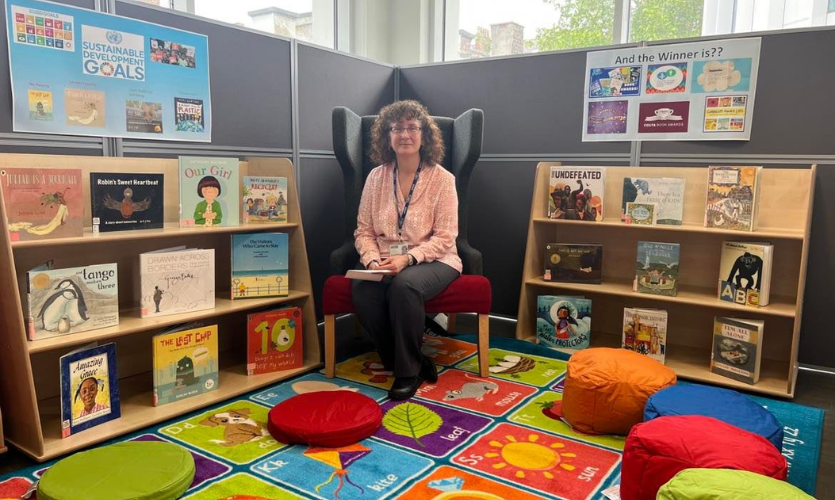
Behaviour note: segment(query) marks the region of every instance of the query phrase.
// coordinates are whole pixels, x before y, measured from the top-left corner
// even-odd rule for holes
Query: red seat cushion
[[[671,416],[657,418],[633,427],[625,443],[621,476],[621,499],[626,500],[655,500],[658,490],[679,472],[686,469],[697,468],[742,470],[782,480],[787,479],[787,464],[785,459],[767,439],[711,417],[699,416]]]
[[[462,275],[455,280],[443,291],[438,295],[425,303],[426,313],[468,313],[489,314],[491,305],[491,288],[489,280],[483,276],[473,275]],[[322,295],[323,311],[324,315],[353,313],[351,286],[351,280],[343,276],[331,276],[326,281]]]
[[[269,413],[268,430],[275,439],[286,444],[304,444],[321,447],[341,447],[356,443],[372,435],[380,427],[382,420],[382,412],[378,403],[367,396],[349,391],[320,391],[297,395],[278,404]]]

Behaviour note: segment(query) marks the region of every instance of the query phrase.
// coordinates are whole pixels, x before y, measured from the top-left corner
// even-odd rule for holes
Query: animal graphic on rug
[[[224,427],[224,440],[211,439],[210,442],[227,447],[233,447],[242,444],[261,439],[269,434],[267,430],[263,424],[249,417],[250,411],[247,407],[239,409],[231,409],[225,412],[217,413],[200,422],[200,424],[209,427],[216,427],[220,426]]]
[[[534,369],[536,365],[536,361],[530,357],[511,355],[505,355],[496,365],[492,365],[488,368],[491,373],[513,375],[526,372]]]
[[[497,394],[499,388],[498,384],[486,380],[482,380],[469,374],[465,374],[466,377],[477,381],[475,382],[468,382],[463,384],[460,389],[446,391],[446,395],[443,401],[450,401],[470,398],[480,402],[487,393]]]
[[[369,380],[369,382],[382,384],[387,382],[389,377],[393,377],[393,372],[387,371],[382,363],[367,361],[362,365],[365,367],[360,373],[373,376]]]
[[[444,345],[443,340],[431,338],[424,336],[423,338],[421,350],[422,354],[430,358],[436,358],[440,354],[448,354],[447,350],[438,349],[437,345],[438,346]]]

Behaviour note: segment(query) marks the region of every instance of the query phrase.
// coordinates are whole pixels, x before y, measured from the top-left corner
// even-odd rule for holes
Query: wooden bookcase
[[[307,255],[292,162],[283,158],[248,158],[240,162],[240,175],[282,176],[288,178],[288,223],[193,229],[179,228],[179,180],[177,159],[117,158],[0,154],[0,168],[81,168],[85,198],[85,231],[83,237],[10,242],[4,203],[0,203],[0,278],[6,284],[0,305],[0,347],[3,361],[0,365],[0,401],[4,414],[6,440],[33,458],[41,462],[104,441],[317,368],[321,367],[316,317]],[[56,268],[114,262],[118,263],[120,321],[119,326],[29,342],[25,329],[26,271],[52,258]],[[213,310],[142,319],[137,308],[139,253],[181,245],[216,249],[216,306]],[[218,390],[156,408],[152,403],[152,336],[165,327],[193,320],[219,324],[220,381]],[[122,417],[66,438],[61,439],[59,357],[92,341],[116,342]],[[89,172],[151,172],[164,174],[164,229],[158,229],[92,234],[91,223]],[[231,232],[286,232],[289,236],[290,296],[230,301],[230,271]],[[302,368],[255,376],[246,376],[246,314],[257,310],[293,304],[303,309],[304,364]]]
[[[523,271],[516,337],[530,341],[536,340],[536,304],[538,295],[583,295],[592,299],[592,346],[620,347],[624,307],[660,308],[668,311],[666,364],[682,378],[788,398],[794,397],[797,369],[797,358],[803,301],[816,166],[805,169],[762,169],[758,230],[750,232],[705,228],[703,224],[707,185],[707,168],[606,166],[604,220],[599,222],[548,219],[547,212],[550,167],[560,163],[540,162],[537,168]],[[716,295],[722,241],[766,241],[775,244],[769,306],[760,308],[747,307],[719,300]],[[753,386],[711,373],[709,367],[714,316],[762,319],[765,323],[760,381]],[[623,177],[676,177],[686,179],[683,222],[680,226],[650,226],[630,225],[620,222]],[[673,297],[650,295],[631,291],[638,241],[680,243],[680,268],[678,294]],[[603,284],[582,284],[551,282],[543,280],[545,245],[555,243],[601,243],[604,249]]]

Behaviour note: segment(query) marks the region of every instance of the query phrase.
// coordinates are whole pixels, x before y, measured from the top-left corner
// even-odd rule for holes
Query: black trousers
[[[393,371],[395,377],[412,377],[418,375],[421,367],[421,350],[425,319],[425,301],[434,297],[440,293],[459,276],[459,272],[446,264],[439,262],[431,262],[408,267],[394,277],[386,277],[380,282],[354,280],[352,284],[352,297],[355,313],[363,326],[371,335],[382,362],[387,370]]]

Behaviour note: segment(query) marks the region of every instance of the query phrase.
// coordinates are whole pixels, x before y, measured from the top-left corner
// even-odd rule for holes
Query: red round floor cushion
[[[626,441],[623,456],[621,479],[621,500],[655,500],[658,490],[679,472],[689,468],[742,470],[785,481],[787,477],[787,461],[766,438],[710,417],[700,416],[670,416],[657,418],[633,427]]]
[[[319,391],[297,395],[278,404],[269,413],[268,430],[275,439],[286,444],[305,444],[321,447],[339,447],[354,444],[370,436],[380,427],[382,420],[382,412],[379,404],[368,396],[350,391]]]

